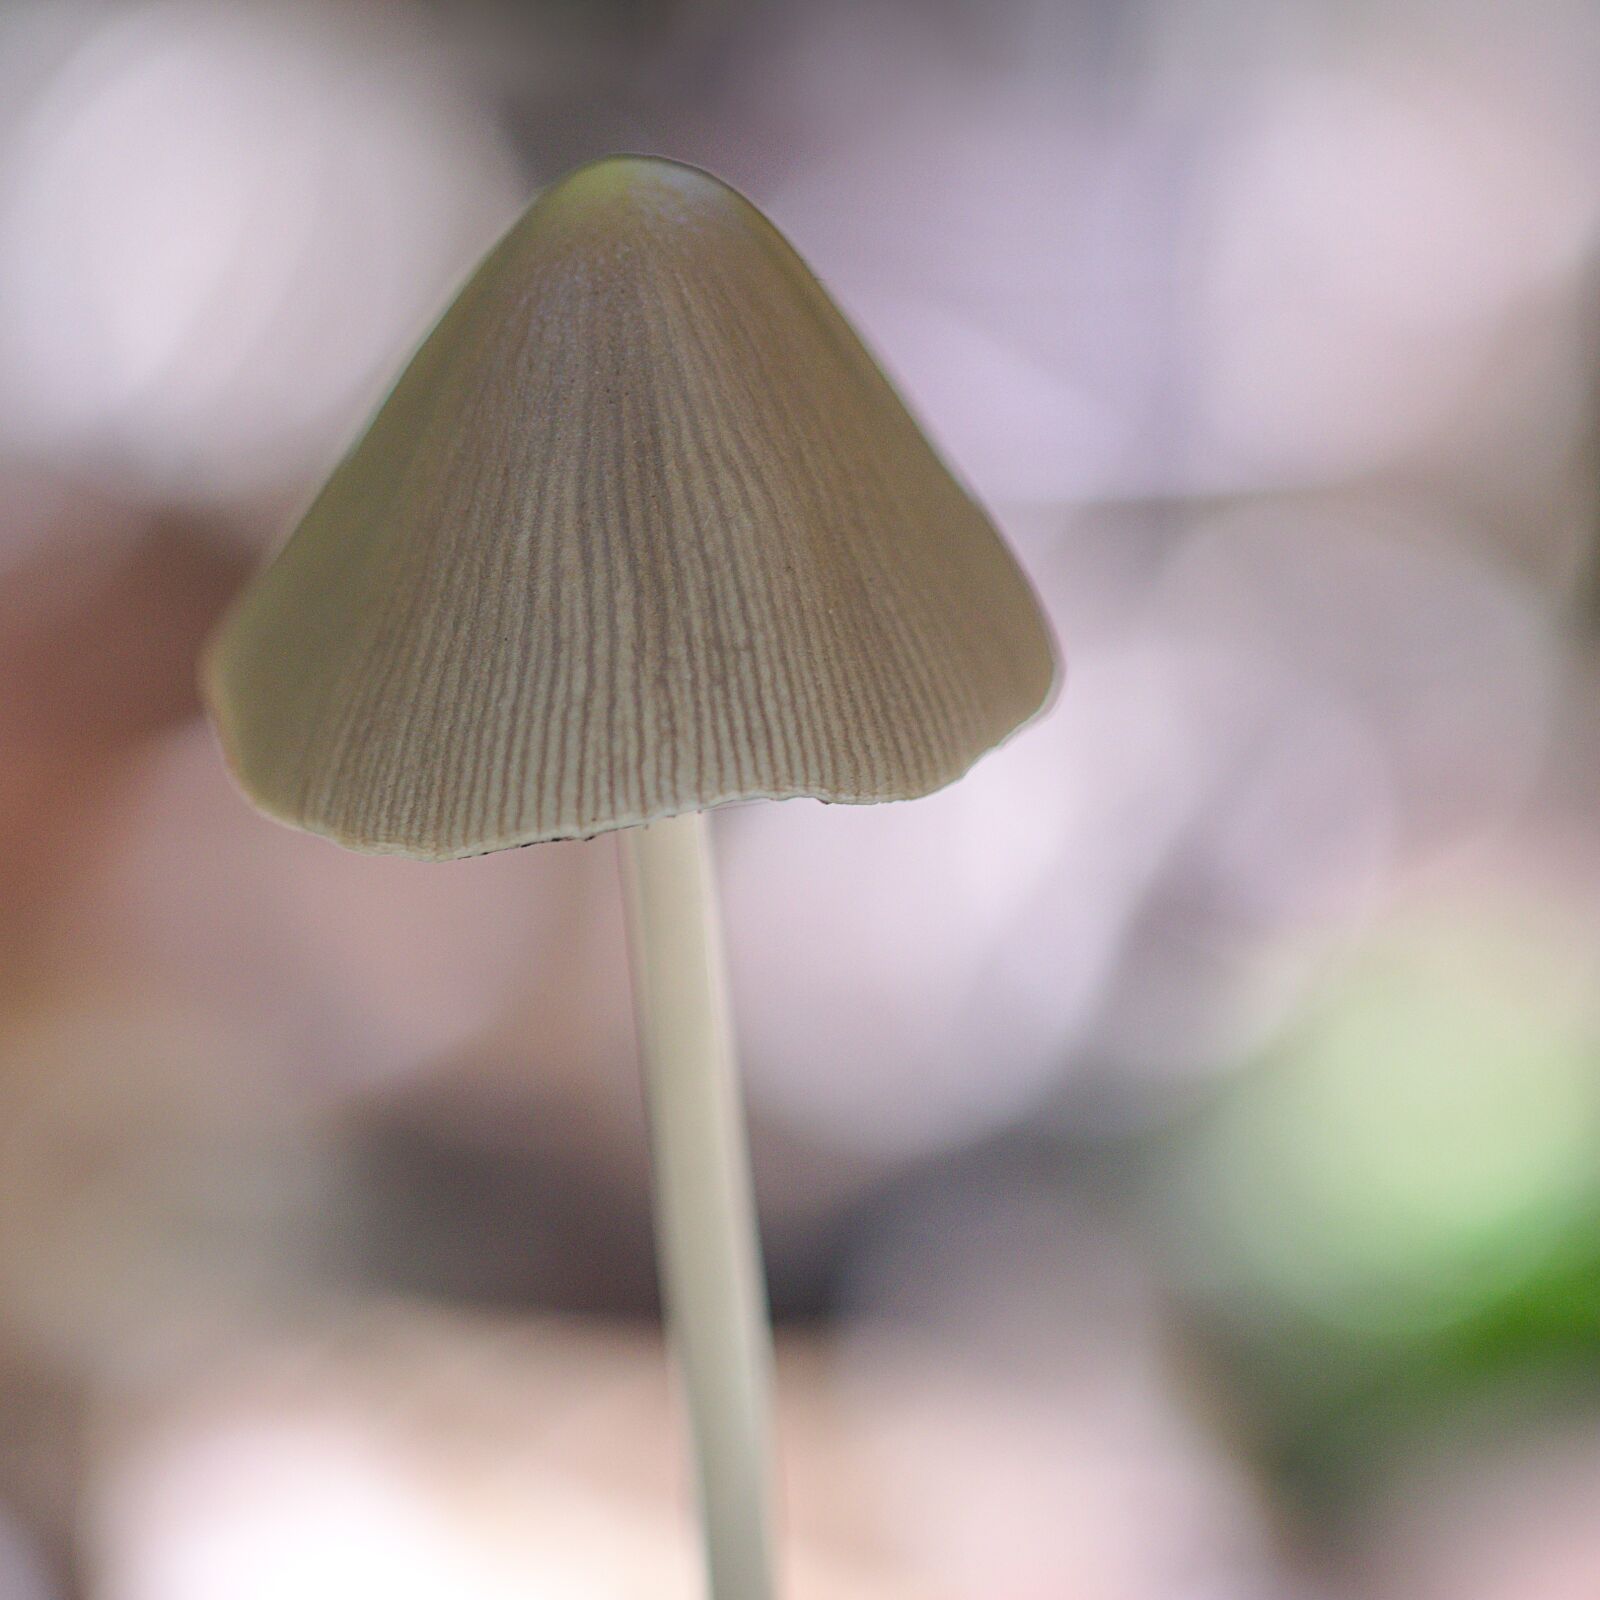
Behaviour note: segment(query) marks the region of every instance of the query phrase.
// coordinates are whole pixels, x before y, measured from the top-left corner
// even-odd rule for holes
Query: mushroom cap
[[[495,247],[434,328],[279,554],[235,602],[206,655],[205,690],[231,768],[251,800],[274,817],[356,848],[437,860],[619,828],[743,798],[808,796],[841,803],[911,799],[944,786],[1048,702],[1056,673],[1051,637],[1029,585],[984,514],[953,479],[834,304],[785,240],[750,203],[707,173],[657,158],[611,157],[581,168],[544,193]]]

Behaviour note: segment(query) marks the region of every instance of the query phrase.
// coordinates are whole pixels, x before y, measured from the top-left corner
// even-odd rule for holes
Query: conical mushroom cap
[[[1054,679],[1053,647],[1031,590],[989,522],[948,473],[835,306],[783,238],[748,202],[707,174],[662,160],[616,156],[581,169],[546,192],[494,249],[434,329],[279,555],[238,600],[207,656],[206,692],[237,780],[268,814],[354,847],[438,859],[617,828],[741,798],[807,796],[846,803],[906,799],[940,788],[1043,706]]]

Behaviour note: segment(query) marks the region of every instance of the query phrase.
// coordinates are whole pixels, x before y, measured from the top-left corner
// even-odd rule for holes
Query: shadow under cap
[[[268,814],[357,848],[439,859],[623,827],[731,800],[804,796],[847,803],[910,799],[944,786],[1047,703],[1056,671],[1050,637],[1030,587],[986,517],[952,478],[826,293],[775,229],[747,201],[707,174],[660,159],[615,156],[580,169],[546,192],[493,250],[428,337],[280,554],[238,600],[208,653],[205,688],[235,776]]]

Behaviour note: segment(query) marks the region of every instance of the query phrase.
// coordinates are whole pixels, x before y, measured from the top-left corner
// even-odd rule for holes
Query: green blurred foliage
[[[1307,1006],[1292,1029],[1185,1127],[1163,1191],[1162,1223],[1186,1300],[1242,1405],[1249,1440],[1269,1469],[1314,1505],[1347,1501],[1413,1445],[1500,1408],[1563,1407],[1600,1401],[1600,1025],[1595,947],[1580,929],[1490,903],[1398,917],[1368,935]]]

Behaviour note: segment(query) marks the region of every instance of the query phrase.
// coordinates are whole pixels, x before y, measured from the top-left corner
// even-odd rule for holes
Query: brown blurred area
[[[437,866],[351,856],[262,820],[231,788],[195,698],[196,653],[228,598],[284,533],[462,274],[541,186],[581,159],[629,148],[705,164],[750,194],[816,267],[1029,567],[1066,646],[1068,682],[1056,711],[946,793],[907,807],[732,807],[716,823],[780,1360],[792,1594],[1044,1600],[1591,1600],[1600,1583],[1600,455],[1596,449],[1600,11],[1571,0],[1502,7],[1265,0],[680,0],[382,5],[351,0],[15,0],[0,13],[0,1595],[6,1600],[691,1596],[696,1582],[679,1424],[657,1330],[645,1154],[612,847],[604,838]]]

